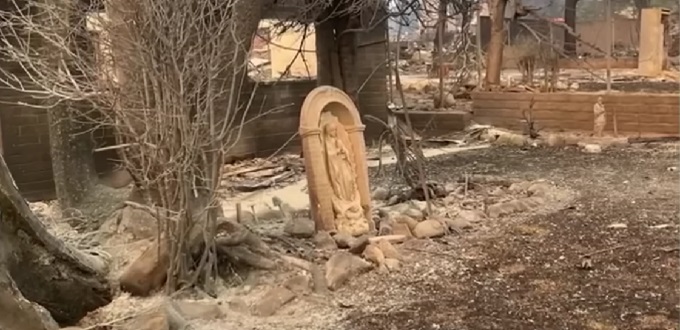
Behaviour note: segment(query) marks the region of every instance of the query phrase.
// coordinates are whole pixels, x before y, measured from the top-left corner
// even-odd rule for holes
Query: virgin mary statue
[[[336,226],[338,231],[348,233],[352,235],[359,235],[368,231],[368,224],[364,216],[360,201],[360,196],[358,190],[356,168],[354,154],[349,137],[343,126],[336,117],[331,116],[330,120],[324,125],[324,143],[329,179],[334,194],[332,200],[334,210],[336,218]]]

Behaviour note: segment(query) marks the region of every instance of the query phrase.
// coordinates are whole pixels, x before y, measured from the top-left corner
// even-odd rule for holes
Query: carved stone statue
[[[348,134],[342,125],[335,116],[329,115],[327,120],[323,127],[323,132],[322,136],[329,179],[333,191],[332,202],[338,232],[342,232],[354,235],[359,235],[368,231],[368,223],[364,215],[364,211],[361,205],[360,196],[357,181],[356,167],[354,153],[350,139]]]
[[[594,119],[594,135],[598,137],[602,137],[606,122],[606,113],[602,98],[600,95],[597,100],[593,107]]]
[[[315,223],[315,231],[335,232],[354,236],[358,236],[375,231],[375,225],[372,220],[371,201],[363,131],[365,127],[362,122],[360,114],[350,97],[340,89],[330,86],[320,86],[310,92],[303,103],[300,114],[300,131],[309,195],[310,213]]]

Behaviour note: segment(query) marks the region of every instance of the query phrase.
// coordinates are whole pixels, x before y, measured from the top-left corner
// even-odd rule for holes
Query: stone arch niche
[[[301,136],[310,203],[311,215],[315,222],[316,230],[342,233],[358,236],[373,230],[371,215],[371,207],[365,146],[363,132],[365,127],[362,123],[359,112],[349,96],[340,89],[330,86],[320,86],[309,92],[302,106],[299,131]]]

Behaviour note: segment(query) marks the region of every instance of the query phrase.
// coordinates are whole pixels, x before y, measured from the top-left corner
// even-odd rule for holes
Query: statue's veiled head
[[[332,137],[332,138],[336,138],[338,135],[338,122],[336,121],[331,121],[324,126],[324,130],[326,135]]]

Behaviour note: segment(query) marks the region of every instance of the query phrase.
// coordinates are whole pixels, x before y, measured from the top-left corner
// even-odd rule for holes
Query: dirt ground
[[[346,288],[337,293],[336,297],[347,309],[342,324],[347,329],[599,329],[678,329],[680,298],[678,294],[678,205],[680,201],[678,182],[678,145],[634,145],[605,151],[599,154],[586,154],[574,148],[519,150],[515,148],[495,148],[459,153],[430,160],[432,177],[441,182],[455,180],[465,172],[526,179],[546,179],[572,192],[574,196],[552,212],[499,219],[484,229],[439,241],[413,241],[402,246],[409,260],[401,272],[387,275],[371,273],[356,279]],[[591,254],[592,269],[582,269],[583,254]],[[386,178],[373,178],[373,185],[386,184]]]

